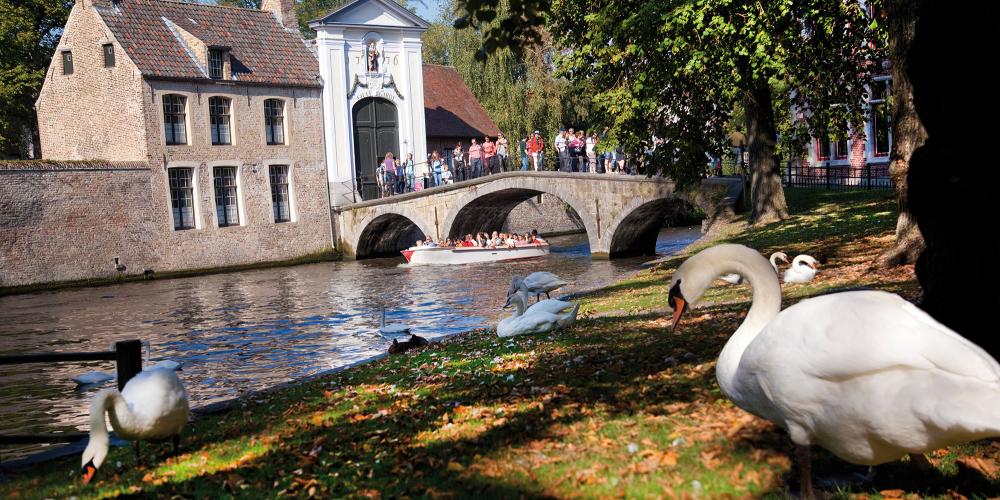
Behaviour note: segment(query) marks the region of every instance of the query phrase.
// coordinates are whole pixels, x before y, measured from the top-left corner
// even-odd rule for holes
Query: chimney
[[[299,31],[297,16],[295,10],[295,0],[262,0],[261,5],[261,10],[272,12],[277,19],[285,28],[290,30]]]

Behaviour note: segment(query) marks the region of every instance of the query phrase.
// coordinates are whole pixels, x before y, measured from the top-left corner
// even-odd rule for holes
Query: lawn
[[[777,428],[734,407],[719,391],[713,370],[716,356],[750,304],[747,286],[718,286],[705,295],[709,303],[693,311],[678,334],[667,330],[666,284],[681,255],[629,279],[582,297],[582,320],[563,333],[500,340],[490,331],[475,332],[398,356],[392,356],[298,386],[249,399],[225,413],[201,418],[187,426],[180,455],[168,454],[169,446],[145,445],[138,465],[129,448],[114,449],[91,486],[78,483],[78,456],[16,474],[0,485],[0,497],[104,497],[123,495],[218,497],[238,496],[395,497],[587,497],[782,496],[796,488],[789,441]],[[786,305],[837,288],[868,286],[893,291],[913,300],[919,293],[911,266],[884,272],[869,271],[868,262],[892,241],[895,203],[890,192],[838,192],[787,190],[792,219],[755,229],[738,220],[720,239],[747,244],[764,252],[810,253],[826,261],[813,284],[784,286]],[[822,488],[834,497],[997,496],[1000,484],[995,482],[1000,446],[988,441],[936,452],[929,457],[937,471],[920,475],[905,462],[881,466],[872,485],[832,486],[828,479],[865,471],[820,453],[815,469]]]

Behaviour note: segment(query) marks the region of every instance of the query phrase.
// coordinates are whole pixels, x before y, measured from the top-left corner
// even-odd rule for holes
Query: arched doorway
[[[365,98],[353,106],[353,116],[356,184],[359,192],[364,200],[379,198],[378,185],[375,175],[376,169],[388,151],[399,157],[397,111],[395,105],[388,100],[377,98]]]

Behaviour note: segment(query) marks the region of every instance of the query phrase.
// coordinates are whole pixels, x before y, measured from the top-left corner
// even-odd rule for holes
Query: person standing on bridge
[[[497,153],[498,173],[504,172],[506,168],[507,160],[509,156],[509,142],[502,132],[500,132],[496,143],[497,147],[496,151]]]
[[[519,152],[521,160],[521,171],[527,171],[529,167],[529,157],[527,149],[528,136],[523,136],[519,142]]]
[[[482,174],[482,147],[478,144],[476,139],[472,138],[469,150],[469,160],[471,168],[470,177],[472,179],[479,178]]]
[[[458,142],[453,150],[452,156],[453,160],[453,173],[455,182],[460,182],[466,180],[468,176],[468,172],[464,158],[464,152],[462,148],[462,143]]]
[[[496,155],[496,145],[489,136],[486,136],[482,145],[484,169],[484,175],[487,175],[495,173],[495,166],[494,166]]]
[[[535,130],[532,137],[527,144],[527,150],[532,160],[534,171],[538,171],[544,168],[542,164],[542,156],[544,148],[544,143],[540,131]]]
[[[387,152],[384,158],[383,164],[384,178],[384,184],[385,195],[392,195],[395,188],[396,170],[393,152]]]
[[[569,158],[566,129],[561,128],[554,141],[554,143],[557,153],[559,164],[559,171],[568,171]],[[572,129],[570,129],[570,133],[572,133]]]
[[[442,185],[442,164],[440,156],[437,150],[433,150],[431,157],[431,162],[434,180],[434,186],[437,187]]]
[[[404,168],[407,181],[407,191],[411,192],[415,191],[415,167],[413,159],[413,152],[407,154],[407,157]]]

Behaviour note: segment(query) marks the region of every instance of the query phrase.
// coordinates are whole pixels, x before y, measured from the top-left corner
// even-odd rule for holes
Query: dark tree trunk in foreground
[[[896,240],[893,247],[879,255],[875,262],[876,267],[883,268],[915,263],[925,246],[924,239],[910,211],[906,180],[910,159],[913,151],[925,142],[927,135],[913,105],[912,85],[907,74],[906,57],[913,39],[919,15],[919,3],[902,0],[893,0],[888,3],[887,17],[889,36],[889,57],[892,64],[892,135],[893,141],[889,173],[896,185],[898,200],[899,215],[896,228]]]
[[[745,109],[749,155],[752,172],[751,185],[752,210],[751,215],[752,223],[766,223],[788,218],[788,213],[776,153],[777,134],[771,89],[767,81],[758,81],[746,95],[745,102]]]
[[[984,64],[983,54],[995,45],[997,3],[977,2],[957,8],[953,2],[926,1],[918,2],[928,7],[921,13],[907,60],[909,80],[912,84],[915,108],[927,133],[927,140],[912,154],[907,178],[910,209],[927,243],[917,262],[916,271],[925,295],[920,306],[935,318],[984,348],[995,357],[1000,357],[997,322],[1000,311],[1000,253],[997,241],[998,182],[992,148],[996,143],[996,119],[1000,114],[996,92],[996,80],[990,77],[966,78],[959,76],[960,72]]]

